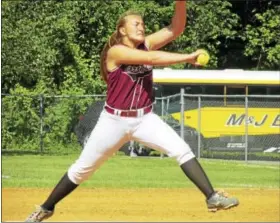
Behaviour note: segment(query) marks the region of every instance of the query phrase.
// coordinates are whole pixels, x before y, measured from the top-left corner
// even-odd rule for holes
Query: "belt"
[[[105,109],[108,113],[123,117],[140,117],[152,111],[153,106],[151,105],[147,107],[134,110],[121,110],[112,108],[105,105],[104,107]]]

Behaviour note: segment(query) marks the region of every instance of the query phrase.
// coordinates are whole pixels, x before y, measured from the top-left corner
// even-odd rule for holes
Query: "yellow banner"
[[[249,108],[247,112],[248,112],[248,117],[246,118],[246,108],[230,107],[205,107],[201,109],[200,115],[197,109],[185,111],[184,116],[184,125],[192,127],[199,131],[199,122],[198,117],[200,116],[200,132],[204,137],[209,138],[218,137],[228,135],[244,135],[246,132],[246,122],[248,125],[247,129],[249,135],[255,135],[280,134],[280,108]],[[180,122],[180,112],[171,114],[174,118]]]

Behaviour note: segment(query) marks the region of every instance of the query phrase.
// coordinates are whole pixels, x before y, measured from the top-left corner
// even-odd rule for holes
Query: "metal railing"
[[[157,98],[163,105],[164,111],[161,111],[162,116],[177,132],[190,146],[198,158],[223,158],[249,160],[280,160],[280,95],[226,95],[228,96],[220,95],[185,94],[183,88],[180,94],[161,98]],[[174,122],[174,118],[178,122],[177,127]]]
[[[164,97],[156,98],[153,110],[176,131],[190,146],[198,158],[217,158],[251,160],[279,160],[280,156],[280,95],[275,96],[269,95],[226,95],[203,95],[185,94],[183,88],[180,93]],[[62,95],[58,96],[44,95],[12,95],[2,94],[1,132],[2,136],[2,152],[61,153],[69,153],[81,151],[75,133],[75,127],[79,121],[79,117],[83,115],[91,104],[99,100],[104,101],[106,95]]]

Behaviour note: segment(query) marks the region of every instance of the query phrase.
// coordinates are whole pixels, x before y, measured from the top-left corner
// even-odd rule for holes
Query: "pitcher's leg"
[[[206,198],[206,203],[209,211],[215,211],[221,209],[227,209],[234,206],[237,206],[239,203],[238,199],[234,198],[229,198],[225,196],[221,193],[215,192],[206,174],[196,158],[192,152],[188,144],[169,126],[160,119],[160,117],[152,113],[144,116],[143,120],[136,130],[133,135],[134,139],[150,147],[164,152],[170,156],[176,158],[181,168],[185,174],[200,190],[204,194]]]
[[[69,178],[67,173],[64,174],[64,175],[53,190],[47,199],[41,206],[43,208],[50,211],[53,211],[56,204],[65,197],[73,191],[78,185],[73,183]]]
[[[175,157],[177,161],[186,175],[201,191],[207,198],[211,196],[214,192],[213,188],[201,166],[195,157],[189,146],[170,126],[163,122],[161,118],[155,114],[147,114],[143,119],[143,121],[133,135],[136,139],[150,147],[154,148],[161,151],[165,153],[171,157]]]
[[[128,142],[127,129],[128,128],[125,122],[119,117],[110,114],[105,111],[101,115],[100,119],[91,134],[80,156],[73,165],[69,168],[68,172],[68,176],[71,181],[76,184],[80,184],[90,176],[93,172],[99,168],[101,164],[116,152],[122,145]]]
[[[87,179],[94,171],[98,169],[103,162],[107,159],[127,141],[126,130],[125,122],[124,124],[118,117],[115,117],[103,111],[100,116],[100,117],[87,142],[82,152],[79,157],[74,164],[72,164],[67,173],[64,175],[47,200],[42,206],[48,210],[52,210],[57,203],[66,196],[70,193],[80,184]]]
[[[65,197],[73,191],[81,182],[85,180],[107,159],[127,141],[128,141],[126,135],[127,130],[127,126],[117,117],[115,117],[105,112],[104,111],[101,115],[99,120],[91,134],[80,156],[74,164],[70,167],[68,171],[61,179],[49,196],[45,202],[40,206],[27,218],[26,222],[38,222],[48,218],[53,214],[56,204]]]
[[[170,157],[174,157],[180,165],[191,159],[195,157],[189,146],[185,141],[181,139],[179,135],[157,115],[153,113],[151,113],[144,116],[141,123],[133,133],[132,136],[135,141],[139,141],[142,144],[155,149],[162,152],[166,154]]]

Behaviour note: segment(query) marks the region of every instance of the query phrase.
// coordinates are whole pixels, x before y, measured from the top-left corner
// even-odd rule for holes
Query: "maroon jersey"
[[[153,101],[153,91],[152,66],[148,65],[126,65],[121,65],[111,72],[108,73],[108,82],[107,97],[106,102],[110,107],[122,110],[127,110],[143,108],[152,105]],[[139,45],[138,49],[143,50],[148,50],[144,43]]]

